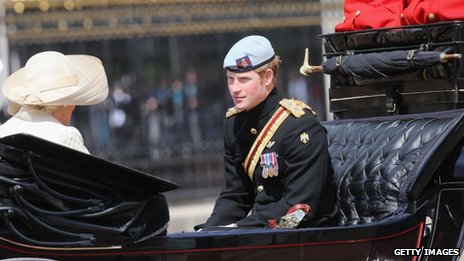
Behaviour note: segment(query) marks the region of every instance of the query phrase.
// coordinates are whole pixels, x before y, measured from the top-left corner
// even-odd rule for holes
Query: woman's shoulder
[[[82,135],[78,129],[72,126],[62,126],[64,127],[61,133],[61,139],[60,143],[66,146],[71,148],[85,153],[89,153],[89,152],[86,147],[85,148],[84,141]]]

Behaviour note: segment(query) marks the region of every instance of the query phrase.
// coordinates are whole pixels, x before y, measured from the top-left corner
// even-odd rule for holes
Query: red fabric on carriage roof
[[[335,32],[352,31],[392,27],[396,27],[406,25],[433,23],[443,21],[464,20],[464,5],[462,0],[448,0],[444,1],[434,0],[345,0],[344,5],[344,16],[343,21],[335,26]]]
[[[346,31],[354,31],[359,30],[381,28],[402,26],[401,17],[401,13],[403,9],[403,1],[399,0],[378,0],[374,1],[370,0],[344,0],[344,16],[343,21],[335,26],[335,31],[339,32]]]
[[[421,24],[438,22],[443,21],[461,20],[464,19],[464,2],[461,0],[440,0],[407,0],[407,5],[404,10],[404,15],[406,20],[411,24]]]

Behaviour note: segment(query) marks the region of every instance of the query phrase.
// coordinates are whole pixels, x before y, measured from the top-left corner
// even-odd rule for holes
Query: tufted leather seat
[[[449,133],[455,133],[460,124],[456,124],[462,119],[462,111],[450,111],[446,112],[416,115],[406,115],[394,117],[372,118],[354,120],[332,121],[323,123],[328,132],[329,150],[334,170],[338,201],[340,210],[339,225],[347,225],[364,224],[378,221],[390,216],[403,213],[407,210],[410,194],[414,188],[416,193],[419,185],[423,187],[433,175],[439,164],[438,157],[442,160],[457,142],[450,137]]]

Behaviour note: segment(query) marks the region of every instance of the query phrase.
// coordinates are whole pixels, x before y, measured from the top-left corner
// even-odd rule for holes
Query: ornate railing
[[[266,29],[292,27],[302,27],[320,25],[321,8],[336,8],[337,3],[322,6],[319,1],[299,0],[282,1],[278,0],[140,0],[43,0],[39,1],[23,0],[9,0],[5,2],[7,31],[9,41],[13,44],[32,44],[56,42],[78,41],[156,36],[198,34],[236,31],[254,29]]]

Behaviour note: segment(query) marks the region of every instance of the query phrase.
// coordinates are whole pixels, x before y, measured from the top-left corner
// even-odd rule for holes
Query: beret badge
[[[246,68],[251,68],[252,66],[252,64],[250,59],[247,54],[246,56],[242,57],[243,58],[236,59],[236,66],[239,68],[245,69]]]

